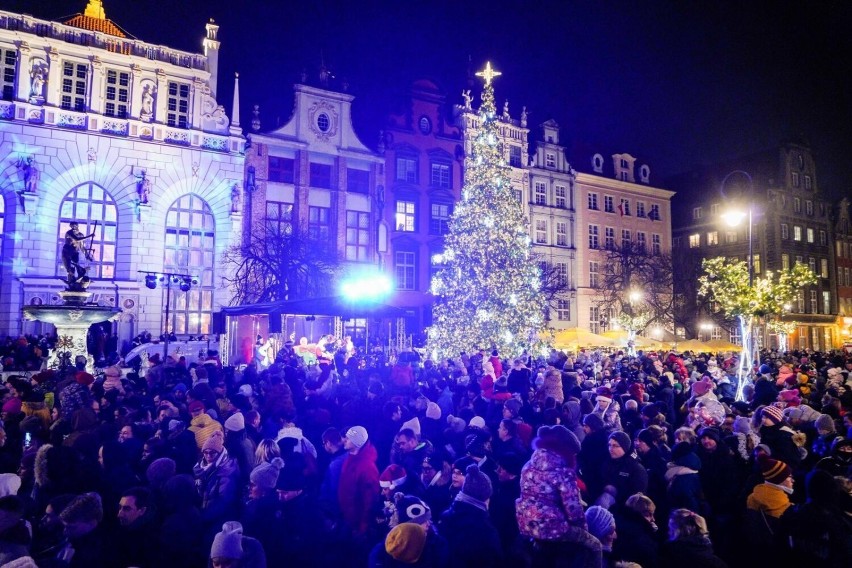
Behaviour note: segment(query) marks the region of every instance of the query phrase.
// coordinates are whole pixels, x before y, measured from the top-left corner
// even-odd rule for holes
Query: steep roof
[[[84,12],[75,15],[62,23],[90,31],[98,32],[122,38],[130,36],[121,29],[113,22],[106,18],[101,0],[90,0]]]

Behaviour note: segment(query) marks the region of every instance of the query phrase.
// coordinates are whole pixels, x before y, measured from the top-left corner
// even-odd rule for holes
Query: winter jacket
[[[604,486],[610,485],[616,489],[615,499],[617,504],[623,505],[628,497],[640,492],[647,493],[648,483],[648,474],[644,467],[634,458],[630,454],[617,459],[609,459],[604,463],[602,473],[602,482]]]
[[[557,405],[561,405],[564,401],[564,397],[561,374],[551,373],[544,376],[544,382],[541,388],[536,392],[536,399],[544,404],[547,398],[552,398],[556,401]]]
[[[213,464],[204,469],[199,461],[194,467],[193,472],[197,490],[202,501],[202,514],[205,520],[210,524],[220,523],[231,519],[235,514],[238,503],[239,485],[239,470],[235,461],[228,454],[225,449]]]
[[[778,425],[772,426],[762,426],[760,429],[760,435],[761,443],[766,445],[770,448],[772,458],[783,462],[795,469],[801,460],[801,454],[799,453],[798,448],[793,440],[792,433],[789,429]]]
[[[542,448],[535,450],[530,460],[523,468],[521,474],[521,494],[516,503],[516,515],[521,535],[539,540],[562,540],[569,531],[569,527],[585,529],[586,525],[575,470],[567,465],[564,459],[554,452]]]
[[[364,534],[367,530],[369,525],[370,509],[379,494],[379,473],[376,466],[377,452],[369,440],[356,454],[351,454],[347,457],[342,466],[338,490],[338,497],[343,519],[356,534]]]
[[[712,545],[707,537],[699,536],[693,536],[666,542],[662,545],[661,560],[662,568],[681,568],[687,566],[691,568],[727,568],[727,564],[713,553]]]
[[[201,450],[205,442],[217,431],[223,432],[222,425],[206,413],[202,413],[192,419],[188,430],[192,432],[195,436],[195,440],[199,451]]]
[[[781,488],[773,484],[765,483],[755,487],[752,493],[747,500],[747,508],[752,510],[761,511],[768,515],[779,519],[783,514],[791,505],[789,497]]]
[[[651,524],[640,514],[633,510],[626,508],[616,508],[613,512],[615,518],[617,530],[617,537],[613,546],[613,557],[618,560],[628,561],[637,563],[643,568],[658,568],[660,564],[659,555],[659,545],[657,539],[657,534]]]
[[[703,493],[698,471],[684,466],[676,465],[672,463],[669,466],[665,476],[667,483],[667,502],[670,509],[685,508],[700,514],[705,512],[702,507]]]
[[[502,559],[502,548],[497,531],[490,519],[487,511],[468,503],[456,500],[441,516],[438,526],[438,533],[448,541],[450,557],[448,567],[455,568],[490,568],[499,566]]]

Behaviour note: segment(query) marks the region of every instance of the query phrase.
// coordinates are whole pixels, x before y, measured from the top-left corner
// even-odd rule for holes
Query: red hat
[[[612,392],[610,388],[605,386],[601,386],[596,389],[596,400],[599,402],[606,402],[608,403],[612,401]]]
[[[763,478],[767,482],[775,484],[779,484],[792,475],[791,468],[782,461],[776,460],[761,454],[759,460],[759,464]]]
[[[636,382],[631,384],[628,389],[628,392],[633,396],[637,398],[642,398],[645,390],[644,384]]]
[[[94,381],[94,376],[87,372],[83,371],[79,371],[75,376],[76,382],[82,385],[87,386],[91,385]]]
[[[202,401],[198,400],[193,400],[188,406],[188,408],[189,412],[202,411],[204,411],[205,407],[204,403]]]
[[[7,400],[2,406],[2,411],[8,414],[13,414],[15,415],[21,412],[22,402],[20,398],[15,397]]]
[[[404,468],[396,464],[391,464],[381,473],[379,480],[380,487],[394,489],[403,484],[407,475]]]
[[[712,390],[713,384],[711,380],[704,378],[702,380],[695,382],[692,386],[692,393],[696,396],[701,396]]]
[[[795,389],[787,389],[780,392],[778,396],[778,400],[783,402],[790,403],[800,402],[799,391]]]

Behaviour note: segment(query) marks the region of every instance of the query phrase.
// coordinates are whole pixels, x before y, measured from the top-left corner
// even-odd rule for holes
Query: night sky
[[[220,26],[219,102],[230,111],[233,71],[240,71],[242,126],[249,127],[251,104],[260,104],[264,130],[287,120],[292,109],[292,87],[303,69],[315,78],[322,54],[333,74],[350,82],[356,131],[367,145],[375,147],[383,116],[394,107],[413,80],[424,77],[438,81],[453,102],[461,102],[460,91],[465,88],[469,55],[477,71],[487,59],[504,74],[494,82],[499,106],[508,97],[514,118],[526,104],[531,127],[553,117],[562,127],[562,143],[604,153],[629,152],[651,167],[653,184],[664,185],[663,178],[698,165],[771,148],[794,138],[808,140],[816,154],[818,185],[833,197],[852,194],[852,169],[845,154],[852,149],[852,8],[848,2],[609,1],[505,2],[266,0],[247,2],[216,0],[104,0],[107,16],[140,40],[200,52],[205,22],[212,16]],[[86,0],[0,0],[0,8],[55,20],[83,11]],[[589,171],[588,164],[577,164],[578,169]]]

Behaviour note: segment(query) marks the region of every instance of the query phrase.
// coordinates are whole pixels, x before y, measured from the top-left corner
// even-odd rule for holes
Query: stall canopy
[[[372,302],[354,302],[340,296],[322,297],[228,307],[223,308],[220,313],[226,316],[233,317],[247,315],[266,315],[272,317],[284,315],[324,316],[336,316],[344,318],[395,318],[404,317],[405,313],[404,309]]]

